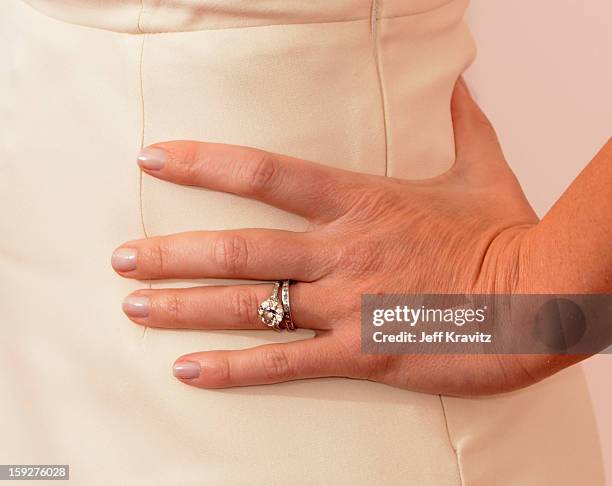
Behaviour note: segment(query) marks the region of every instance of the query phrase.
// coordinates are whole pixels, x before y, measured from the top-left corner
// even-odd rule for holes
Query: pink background
[[[612,134],[612,2],[608,0],[473,0],[467,17],[479,48],[478,58],[466,76],[476,98],[496,126],[508,159],[536,210],[542,216]],[[608,486],[612,484],[612,355],[600,355],[587,360],[584,364],[598,422],[608,481]]]

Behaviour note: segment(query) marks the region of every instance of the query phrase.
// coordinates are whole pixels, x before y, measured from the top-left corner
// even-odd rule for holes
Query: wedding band
[[[289,293],[290,280],[285,280],[282,285],[281,292],[281,297],[284,313],[284,322],[285,326],[288,331],[296,331],[296,327],[294,323],[292,318],[290,302]]]
[[[281,284],[278,280],[274,285],[273,291],[270,297],[261,303],[258,308],[258,314],[263,324],[277,331],[281,330],[280,326],[283,321],[285,313],[283,305],[278,301],[278,295]]]

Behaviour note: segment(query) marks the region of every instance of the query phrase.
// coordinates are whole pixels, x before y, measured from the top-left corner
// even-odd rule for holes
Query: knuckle
[[[198,147],[196,143],[188,143],[181,152],[181,157],[178,166],[185,180],[190,180],[196,177],[200,169],[200,155]]]
[[[356,297],[350,296],[352,297],[346,298],[343,302],[343,308],[345,313],[351,316],[359,315],[362,310],[362,304],[358,294]]]
[[[233,376],[232,368],[230,364],[230,359],[224,355],[223,357],[219,357],[214,360],[214,365],[211,370],[207,375],[207,379],[210,380],[210,384],[216,387],[221,387],[231,385],[234,377]]]
[[[362,275],[368,274],[374,272],[380,268],[380,250],[378,241],[368,240],[357,240],[341,246],[337,251],[336,256],[336,268],[351,273]]]
[[[170,267],[171,249],[168,243],[162,239],[155,245],[148,248],[146,252],[146,259],[159,275],[166,275]]]
[[[178,293],[171,293],[165,297],[162,305],[164,313],[170,321],[175,322],[181,322],[184,315],[185,303]]]
[[[295,376],[295,372],[285,352],[279,349],[272,350],[265,350],[262,354],[262,364],[265,374],[269,380],[276,381],[290,380]]]
[[[225,235],[218,238],[214,246],[214,258],[217,265],[224,271],[229,274],[235,275],[239,274],[247,267],[249,259],[249,249],[246,239],[239,235],[235,234],[233,235]]]
[[[233,316],[237,321],[254,327],[260,323],[257,313],[257,310],[259,303],[257,296],[254,291],[248,288],[238,289],[231,293],[231,297],[226,301],[230,307],[228,310],[229,315]]]
[[[246,164],[245,175],[245,184],[247,194],[256,196],[275,189],[280,183],[280,163],[273,155],[263,151],[258,151],[249,164]]]
[[[365,187],[356,187],[347,192],[345,196],[348,204],[348,210],[344,217],[352,220],[367,224],[396,213],[401,200],[396,192],[390,184],[386,183],[375,186],[369,185]]]
[[[343,339],[337,343],[333,350],[333,359],[342,370],[342,373],[351,378],[362,378],[366,376],[368,372],[366,362],[370,357],[361,353],[361,340],[359,332],[353,330],[343,335]]]

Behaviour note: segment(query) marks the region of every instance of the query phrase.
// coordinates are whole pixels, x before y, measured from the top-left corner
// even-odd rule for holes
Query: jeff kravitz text
[[[381,329],[385,324],[393,324],[391,332],[382,329],[372,334],[372,340],[376,343],[486,343],[492,343],[492,335],[481,331],[465,332],[458,332],[454,329],[429,331],[425,330],[416,331],[414,326],[430,324],[432,328],[441,325],[448,325],[460,327],[472,323],[479,324],[485,321],[486,317],[487,305],[480,308],[454,308],[450,309],[418,307],[398,306],[385,309],[379,308],[372,311],[372,325]],[[410,330],[403,330],[398,332],[398,323],[411,328]]]

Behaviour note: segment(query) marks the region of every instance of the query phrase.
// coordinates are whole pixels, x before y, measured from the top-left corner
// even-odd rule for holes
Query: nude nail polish
[[[151,148],[146,148],[141,151],[137,158],[138,165],[143,169],[152,170],[159,170],[163,168],[167,160],[167,152],[163,149],[155,147],[149,147]]]
[[[119,248],[113,253],[111,261],[112,265],[114,269],[120,272],[124,272],[131,271],[135,269],[137,264],[137,250],[130,248]]]
[[[175,363],[173,367],[173,374],[176,378],[183,379],[190,379],[199,378],[201,371],[201,367],[199,362],[189,361],[181,361]]]
[[[125,298],[123,302],[122,307],[123,311],[130,317],[143,318],[148,317],[150,309],[150,302],[149,298],[144,296],[130,295]]]

